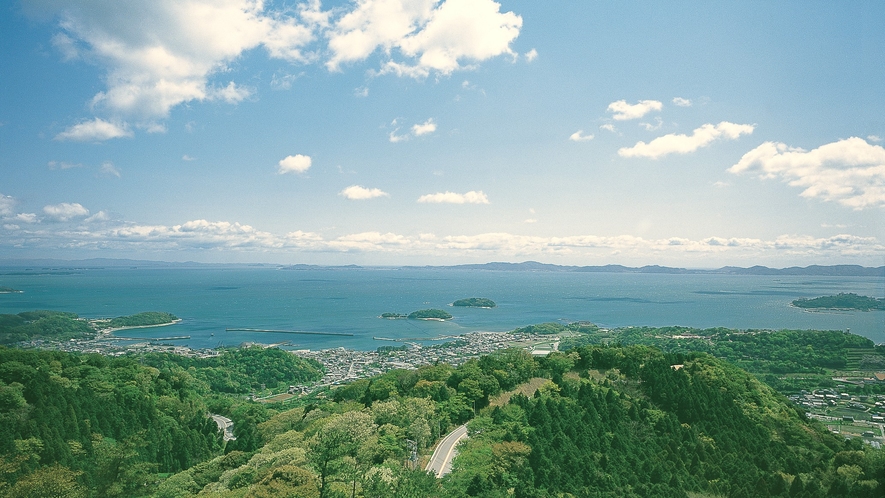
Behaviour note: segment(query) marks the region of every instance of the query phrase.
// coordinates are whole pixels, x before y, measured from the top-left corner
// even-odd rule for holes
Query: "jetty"
[[[269,333],[278,333],[293,334],[308,335],[331,336],[341,336],[352,337],[355,335],[350,333],[326,332],[303,331],[291,330],[256,329],[252,328],[226,328],[225,331],[230,332],[246,332]]]
[[[159,341],[163,341],[186,340],[191,339],[191,335],[183,336],[159,337],[155,338],[141,337],[126,337],[114,336],[107,339],[111,340],[117,340],[150,341],[154,342]]]

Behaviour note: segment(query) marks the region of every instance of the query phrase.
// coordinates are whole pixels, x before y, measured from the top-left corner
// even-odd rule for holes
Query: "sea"
[[[361,351],[402,344],[385,340],[395,339],[429,343],[473,331],[506,331],[536,323],[590,321],[602,327],[653,326],[724,327],[736,329],[804,329],[848,331],[885,344],[885,311],[807,311],[791,306],[792,300],[851,292],[873,297],[885,297],[885,280],[880,277],[773,276],[704,274],[587,273],[448,269],[354,268],[287,269],[262,267],[211,267],[203,268],[107,268],[64,270],[0,269],[0,285],[24,291],[0,295],[0,314],[42,309],[74,312],[85,318],[102,318],[129,315],[144,311],[166,311],[182,319],[172,326],[120,331],[119,336],[154,338],[190,336],[186,339],[162,341],[193,348],[211,348],[252,343],[272,344],[285,343],[285,348],[317,350],[342,347]],[[384,312],[405,313],[428,308],[446,309],[455,317],[448,322],[380,319]],[[451,307],[453,300],[482,296],[498,303],[493,309]],[[245,329],[332,333],[345,335],[322,335],[228,330]]]

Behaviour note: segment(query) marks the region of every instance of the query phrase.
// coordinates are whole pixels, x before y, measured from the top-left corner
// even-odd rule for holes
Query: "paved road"
[[[451,472],[452,461],[457,452],[455,448],[458,442],[468,437],[466,424],[457,428],[446,436],[437,447],[433,453],[425,469],[427,471],[432,471],[438,479]]]
[[[236,439],[233,433],[233,423],[231,419],[215,414],[208,414],[216,423],[219,429],[220,430],[224,431],[223,438],[224,441],[234,440]]]

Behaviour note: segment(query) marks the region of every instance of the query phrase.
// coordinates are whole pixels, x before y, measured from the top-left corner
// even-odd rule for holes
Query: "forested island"
[[[424,309],[422,310],[414,311],[407,316],[408,319],[435,320],[448,320],[454,317],[450,314],[444,310],[436,309]]]
[[[462,307],[488,308],[492,308],[496,307],[496,303],[490,299],[486,298],[471,297],[473,298],[460,299],[453,302],[451,306]]]
[[[833,296],[824,296],[810,299],[802,298],[792,301],[792,305],[800,308],[813,309],[829,309],[852,310],[866,311],[881,310],[885,310],[885,299],[865,296],[860,296],[854,293],[840,293]]]
[[[381,313],[380,317],[386,319],[405,319],[410,318],[408,314],[395,313],[391,312]]]

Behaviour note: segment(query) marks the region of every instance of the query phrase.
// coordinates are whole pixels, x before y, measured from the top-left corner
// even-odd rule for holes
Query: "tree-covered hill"
[[[143,363],[161,369],[188,371],[196,378],[206,383],[210,391],[225,393],[244,394],[259,389],[262,384],[268,389],[281,389],[289,385],[318,380],[322,375],[322,366],[314,360],[304,359],[277,348],[266,348],[256,345],[248,348],[234,348],[222,350],[219,356],[204,358],[187,357],[168,353],[149,353],[140,357]]]
[[[22,491],[23,483],[58,480],[64,481],[74,489],[89,489],[97,496],[131,496],[158,472],[174,472],[187,468],[219,452],[221,442],[216,425],[206,417],[207,407],[194,386],[195,380],[186,372],[169,372],[142,365],[134,359],[44,351],[0,348],[0,494],[8,492],[13,496]]]
[[[841,309],[867,311],[878,310],[885,310],[885,299],[862,296],[852,293],[841,293],[831,296],[824,296],[810,299],[806,298],[802,298],[792,301],[792,305],[800,308],[811,309]]]
[[[80,318],[75,313],[40,310],[11,314],[0,314],[0,344],[10,344],[35,338],[58,340],[65,340],[73,338],[82,338],[95,336],[95,331],[86,320]]]

